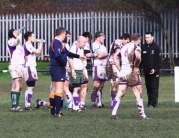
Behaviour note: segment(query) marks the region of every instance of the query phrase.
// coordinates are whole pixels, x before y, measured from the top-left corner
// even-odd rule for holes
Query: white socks
[[[34,92],[30,90],[26,90],[25,95],[25,107],[27,107],[31,105],[31,101],[33,93]]]

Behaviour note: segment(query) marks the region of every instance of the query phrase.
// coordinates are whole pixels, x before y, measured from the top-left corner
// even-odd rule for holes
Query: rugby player
[[[111,102],[111,108],[112,106],[112,102],[116,95],[117,91],[118,82],[117,77],[117,73],[119,69],[120,71],[120,67],[116,67],[115,63],[114,62],[114,56],[117,51],[121,49],[122,46],[128,43],[129,43],[131,38],[129,34],[124,34],[118,39],[117,39],[114,41],[113,42],[110,47],[109,58],[108,62],[107,63],[106,70],[107,76],[111,84],[110,92]]]
[[[24,45],[24,48],[25,56],[27,59],[25,63],[24,70],[24,78],[26,82],[27,87],[25,93],[25,110],[33,110],[33,108],[31,106],[31,100],[32,98],[35,85],[35,83],[38,79],[36,67],[37,63],[36,62],[36,57],[40,55],[42,51],[43,47],[43,41],[41,38],[39,45],[37,49],[34,46],[33,48],[33,44],[35,41],[35,36],[33,32],[31,32],[27,31],[24,35],[24,37],[26,41]]]
[[[91,52],[92,52],[94,56],[93,61],[93,79],[94,83],[93,84],[93,88],[91,92],[91,107],[97,107],[101,108],[105,106],[102,103],[102,90],[104,86],[105,81],[107,80],[106,71],[106,66],[109,54],[108,55],[107,50],[105,46],[103,45],[105,38],[104,32],[100,31],[99,31],[95,33],[95,43],[94,41],[91,48]],[[97,106],[96,103],[96,98],[98,99],[97,102]]]
[[[118,88],[118,92],[116,96],[113,101],[111,119],[118,119],[117,115],[116,115],[120,102],[122,98],[125,94],[128,87],[129,86],[131,87],[133,92],[136,99],[136,104],[140,115],[142,119],[149,119],[146,115],[144,110],[144,106],[142,96],[141,80],[139,70],[139,65],[141,61],[141,50],[139,46],[138,46],[140,43],[141,42],[141,38],[140,34],[135,33],[132,37],[132,41],[129,43],[123,46],[120,51],[116,54],[115,53],[114,59],[116,66],[120,66],[118,60],[120,56],[120,58],[122,62],[120,71],[117,75],[120,81],[119,84]]]
[[[8,31],[8,35],[9,39],[7,45],[8,45],[7,47],[10,57],[10,63],[8,67],[9,72],[12,78],[12,82],[11,95],[11,102],[12,106],[11,111],[16,112],[21,112],[24,110],[19,106],[20,92],[22,88],[23,69],[24,67],[24,50],[21,43],[22,41],[22,31],[20,30],[11,29]]]

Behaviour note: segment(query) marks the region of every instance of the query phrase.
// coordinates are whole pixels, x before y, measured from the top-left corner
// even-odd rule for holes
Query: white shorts
[[[38,80],[37,71],[35,67],[25,67],[24,70],[24,79],[26,82],[33,81],[37,81]]]
[[[130,70],[124,70],[126,71],[121,70],[118,74],[119,81],[119,85],[127,85],[133,87],[134,86],[141,85],[141,81],[140,74],[134,76],[130,74],[133,72]]]
[[[93,81],[104,81],[108,80],[106,72],[106,66],[94,66],[93,69]]]
[[[8,68],[10,74],[13,80],[14,79],[19,78],[23,78],[23,72],[24,66],[22,65],[9,65]]]

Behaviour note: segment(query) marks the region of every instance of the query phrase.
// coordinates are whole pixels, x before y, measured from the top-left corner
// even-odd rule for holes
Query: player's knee
[[[121,89],[121,93],[124,94],[125,94],[126,90],[125,89]]]
[[[95,81],[94,83],[94,87],[100,87],[100,82],[99,81]]]
[[[22,84],[19,89],[20,92],[22,89]]]

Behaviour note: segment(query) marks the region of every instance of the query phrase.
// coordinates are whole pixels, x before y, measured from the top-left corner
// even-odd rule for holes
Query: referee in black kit
[[[147,32],[145,35],[145,37],[146,43],[142,45],[141,50],[142,57],[142,61],[141,63],[145,77],[145,82],[147,90],[148,100],[148,107],[155,108],[157,107],[158,102],[158,98],[159,80],[159,75],[161,66],[162,58],[161,48],[154,42],[154,36],[152,32]]]

